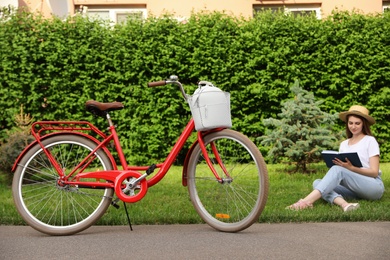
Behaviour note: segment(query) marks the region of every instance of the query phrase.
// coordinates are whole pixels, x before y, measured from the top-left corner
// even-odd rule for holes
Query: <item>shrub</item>
[[[295,172],[301,171],[307,174],[308,170],[307,165],[310,163],[319,161],[321,151],[327,149],[334,149],[337,145],[338,137],[331,131],[337,116],[323,112],[319,107],[322,101],[316,101],[313,94],[301,88],[297,80],[291,88],[291,90],[294,95],[292,99],[282,102],[282,112],[278,114],[281,119],[269,118],[263,120],[264,125],[269,128],[268,135],[260,137],[262,145],[270,146],[271,148],[268,154],[272,161],[277,162],[284,158],[288,158],[290,163],[296,163]]]
[[[8,137],[7,142],[0,145],[0,172],[5,173],[9,177],[8,181],[10,182],[12,178],[12,174],[11,170],[13,165],[15,161],[18,156],[22,151],[30,142],[34,140],[32,136],[27,134],[23,132],[15,132]]]
[[[27,145],[34,140],[33,136],[30,134],[30,130],[33,119],[29,114],[24,114],[23,109],[21,105],[19,114],[15,115],[15,120],[16,126],[12,130],[7,132],[8,136],[4,142],[0,143],[0,172],[5,173],[8,184],[10,184],[12,179],[12,173],[11,171],[14,163],[18,156]]]

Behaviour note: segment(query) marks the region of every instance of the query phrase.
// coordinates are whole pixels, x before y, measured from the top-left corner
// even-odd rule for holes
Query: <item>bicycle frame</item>
[[[41,146],[44,152],[59,175],[58,185],[62,186],[69,185],[87,188],[114,188],[117,194],[118,198],[126,202],[135,202],[140,200],[146,193],[147,188],[153,186],[162,180],[174,162],[177,156],[191,135],[195,128],[194,120],[191,118],[163,163],[155,164],[155,168],[159,169],[157,173],[149,179],[145,179],[152,171],[148,173],[142,174],[138,171],[148,171],[152,166],[129,166],[127,162],[120,143],[115,127],[107,113],[107,119],[109,123],[109,135],[105,134],[89,122],[81,121],[45,121],[37,122],[32,125],[32,134],[36,140],[25,149],[19,156],[14,165],[13,170],[16,168],[20,159],[31,147],[37,143]],[[69,174],[65,175],[63,170],[51,154],[49,150],[44,147],[42,141],[48,137],[61,134],[74,134],[83,136],[91,140],[97,144],[97,147],[76,166]],[[204,132],[197,132],[197,139],[187,154],[183,168],[183,185],[186,186],[186,170],[189,157],[195,144],[199,143],[203,154],[206,161],[216,178],[218,182],[223,182],[221,177],[217,173],[207,153],[203,139],[204,136],[211,132],[220,131],[224,128],[220,128]],[[113,170],[93,172],[83,172],[93,160],[96,156],[96,152],[101,149],[109,156],[114,168]],[[144,191],[138,195],[131,197],[119,194],[121,189],[125,188],[121,181],[131,178],[135,178],[131,185],[134,186],[142,182],[141,186]],[[112,140],[123,170],[118,170],[115,160],[107,147]],[[212,150],[218,163],[226,175],[229,176],[221,160],[215,145],[211,144]],[[102,142],[85,132],[91,132],[103,139]],[[82,179],[95,179],[98,181],[82,181]],[[106,180],[106,182],[100,182],[101,179]]]
[[[36,140],[25,149],[18,157],[13,167],[13,172],[19,164],[19,162],[29,149],[38,143],[59,175],[56,185],[63,186],[70,186],[88,188],[113,188],[118,198],[126,202],[135,202],[139,200],[146,194],[147,188],[153,186],[163,179],[195,128],[194,120],[191,118],[163,163],[149,166],[129,166],[124,155],[115,127],[107,110],[103,117],[107,118],[110,135],[105,134],[89,122],[81,121],[60,122],[58,121],[47,121],[37,122],[32,125],[32,133]],[[42,141],[52,135],[71,134],[80,135],[96,143],[96,148],[87,155],[70,173],[66,174],[59,164],[45,147]],[[224,181],[218,174],[211,161],[204,143],[204,137],[209,133],[223,130],[223,128],[218,128],[207,131],[197,131],[197,139],[188,152],[184,161],[182,182],[183,186],[187,186],[187,171],[188,161],[195,145],[199,144],[205,160],[218,182],[223,183]],[[84,172],[95,158],[100,150],[107,154],[114,168],[113,170]],[[148,83],[149,88],[169,84],[178,85],[185,100],[187,100],[187,96],[182,85],[178,80],[177,76],[172,75],[169,80]],[[223,164],[218,151],[214,143],[209,144],[215,158],[225,175],[230,178]],[[115,160],[107,147],[112,140],[118,156],[122,170],[119,170]],[[127,196],[128,192],[132,191],[136,188],[142,190],[136,195]],[[160,170],[150,179],[146,179],[156,168]],[[101,141],[91,135],[91,132],[102,139]],[[94,179],[97,181],[81,181],[84,179]],[[123,105],[118,107],[115,105],[114,110],[123,108]],[[138,171],[147,171],[143,174]],[[100,180],[106,180],[102,183]]]

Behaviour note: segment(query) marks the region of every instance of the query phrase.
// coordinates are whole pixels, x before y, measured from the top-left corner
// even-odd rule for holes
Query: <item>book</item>
[[[333,160],[336,158],[340,159],[341,161],[346,162],[346,158],[356,167],[362,167],[362,164],[357,153],[356,152],[350,153],[340,153],[336,151],[335,151],[326,150],[321,152],[322,156],[326,164],[329,168],[333,166],[334,165]]]

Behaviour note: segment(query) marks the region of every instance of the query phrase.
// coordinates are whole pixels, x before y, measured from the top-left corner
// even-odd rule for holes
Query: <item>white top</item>
[[[349,145],[349,139],[346,140],[341,143],[339,148],[339,152],[357,152],[360,160],[361,160],[363,169],[364,168],[369,168],[369,158],[377,155],[379,156],[380,154],[379,145],[374,137],[366,135],[357,143],[352,145]]]

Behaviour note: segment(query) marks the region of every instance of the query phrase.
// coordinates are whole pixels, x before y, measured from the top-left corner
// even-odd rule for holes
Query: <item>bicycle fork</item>
[[[227,178],[221,178],[215,168],[210,158],[207,150],[203,140],[201,132],[197,132],[198,138],[198,140],[202,153],[207,164],[213,173],[219,183],[223,184],[224,183],[230,183],[233,181],[221,159],[220,154],[214,142],[210,142],[211,149],[219,166],[220,166],[226,177]]]

